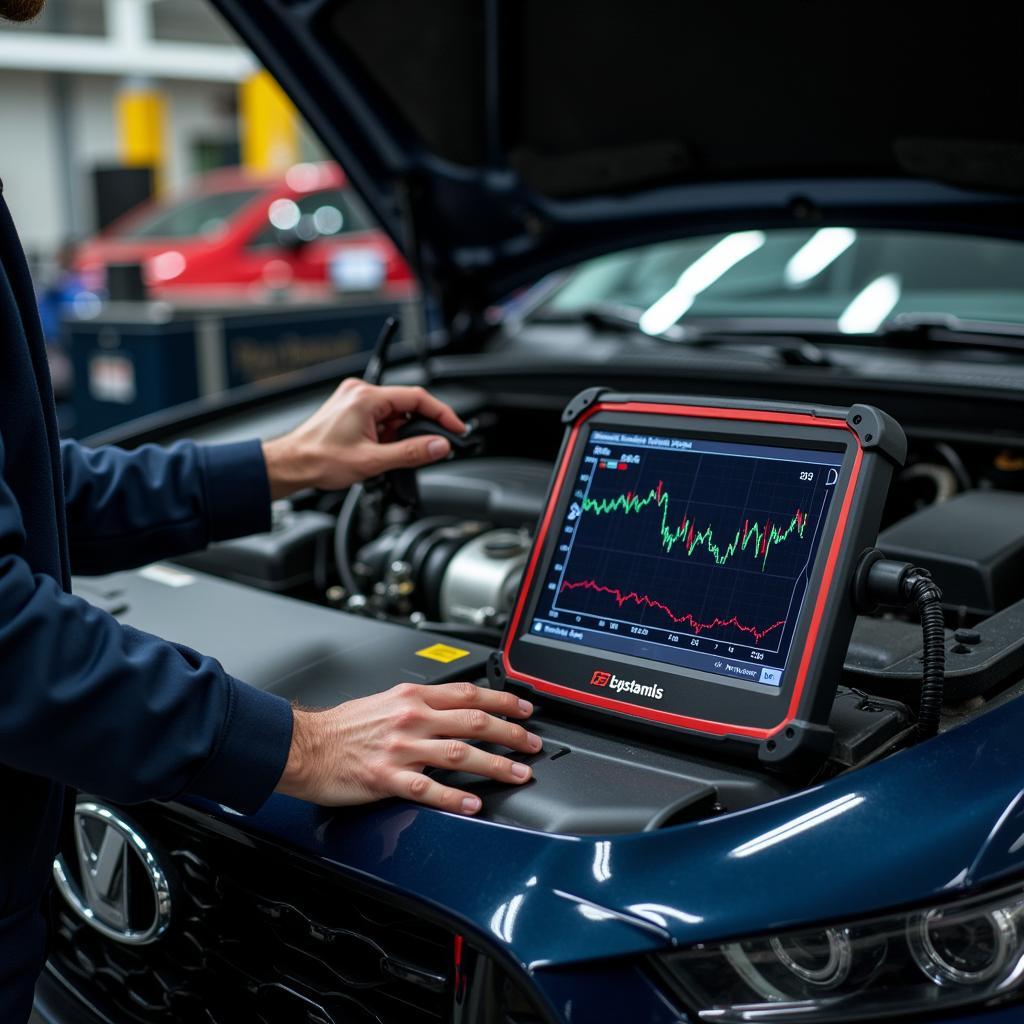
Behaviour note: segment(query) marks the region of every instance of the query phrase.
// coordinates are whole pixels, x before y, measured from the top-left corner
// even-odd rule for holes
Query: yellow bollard
[[[293,105],[267,70],[261,70],[248,78],[239,86],[239,109],[242,159],[245,168],[255,173],[268,174],[284,171],[299,159],[298,115]]]
[[[159,192],[165,157],[166,100],[159,90],[148,88],[127,88],[118,93],[116,115],[120,160],[127,167],[151,167],[154,175],[154,186]]]

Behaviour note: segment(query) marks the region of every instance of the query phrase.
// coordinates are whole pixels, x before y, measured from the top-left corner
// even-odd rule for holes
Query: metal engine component
[[[910,489],[915,497],[914,505],[918,508],[948,500],[960,490],[955,472],[951,468],[933,463],[920,462],[907,467],[898,477],[898,482]]]
[[[483,533],[464,544],[451,558],[441,582],[439,607],[443,621],[475,625],[503,625],[510,612],[525,568],[530,546],[530,535],[526,530],[497,529]]]
[[[506,622],[527,560],[533,525],[542,513],[547,496],[550,465],[537,460],[497,457],[471,459],[425,467],[418,472],[419,502],[415,508],[372,506],[379,494],[353,489],[340,516],[335,538],[336,557],[346,594],[342,598],[348,611],[410,622],[421,621],[496,631]]]

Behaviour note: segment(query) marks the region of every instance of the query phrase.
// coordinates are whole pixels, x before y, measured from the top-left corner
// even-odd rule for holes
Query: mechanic
[[[45,349],[27,264],[0,190],[0,781],[6,813],[0,836],[0,1020],[7,1024],[28,1020],[36,977],[45,959],[46,929],[43,906],[64,812],[74,802],[68,786],[126,803],[198,794],[246,814],[256,811],[273,791],[328,805],[359,804],[394,795],[467,815],[480,809],[479,797],[441,785],[422,772],[426,766],[451,767],[516,784],[530,778],[530,768],[460,741],[460,737],[490,741],[524,753],[539,751],[542,742],[513,720],[530,716],[530,703],[463,682],[426,687],[404,682],[384,693],[319,712],[306,711],[230,677],[213,659],[125,626],[69,592],[71,572],[113,572],[202,547],[208,542],[270,529],[270,501],[309,486],[334,491],[390,469],[425,465],[445,457],[451,446],[442,436],[391,441],[393,430],[410,414],[429,417],[453,432],[466,427],[452,409],[419,388],[377,387],[348,379],[308,421],[280,439],[203,447],[185,441],[169,449],[148,446],[131,453],[59,442]],[[39,12],[45,0],[0,0],[0,19],[27,20]]]

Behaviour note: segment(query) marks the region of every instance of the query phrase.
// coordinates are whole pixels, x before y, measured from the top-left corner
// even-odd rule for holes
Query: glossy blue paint
[[[695,1019],[685,1014],[655,984],[650,973],[634,962],[628,961],[600,967],[590,971],[548,971],[534,979],[539,982],[550,1005],[557,1011],[559,1019],[569,1024],[592,1024],[598,1022],[629,1024],[687,1024]]]
[[[334,867],[435,907],[457,926],[533,977],[532,984],[555,1009],[563,998],[585,998],[566,978],[601,970],[592,983],[608,995],[615,960],[633,970],[638,955],[699,942],[874,913],[932,900],[1024,873],[1024,765],[1019,737],[1024,733],[1024,700],[1017,699],[918,747],[799,794],[747,811],[652,833],[587,837],[548,835],[395,802],[335,813],[284,797],[274,797],[256,817],[244,819],[208,804],[197,805],[234,826],[300,849]],[[651,1011],[650,1020],[675,1019]]]

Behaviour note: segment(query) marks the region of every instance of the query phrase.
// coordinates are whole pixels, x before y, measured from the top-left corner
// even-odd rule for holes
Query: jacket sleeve
[[[148,445],[130,452],[112,447],[89,449],[67,440],[61,446],[72,572],[85,575],[117,571],[202,548],[212,541],[266,531],[270,528],[270,489],[259,441],[203,446],[183,441],[169,448]]]
[[[261,692],[227,675],[216,661],[123,625],[79,598],[65,593],[51,576],[34,575],[24,557],[25,527],[16,500],[3,477],[4,449],[0,437],[0,761],[13,768],[54,779],[83,790],[126,802],[172,798],[185,792],[207,797],[244,813],[255,811],[274,789],[283,770],[291,740],[292,716],[290,705],[280,697]]]

